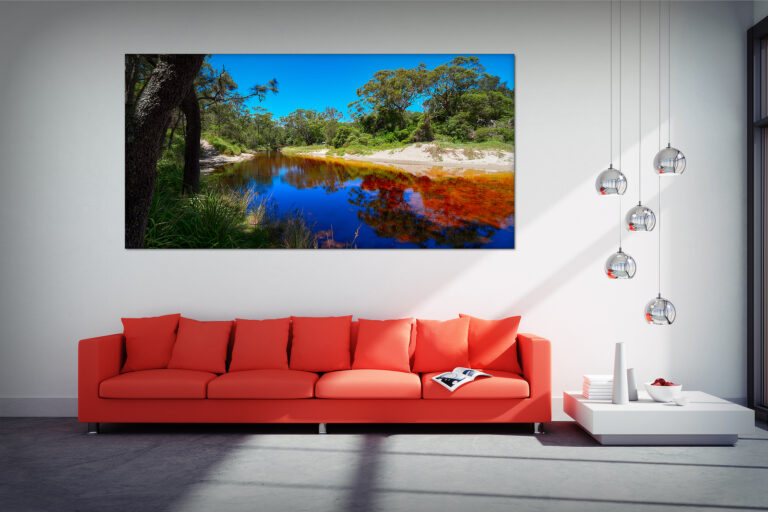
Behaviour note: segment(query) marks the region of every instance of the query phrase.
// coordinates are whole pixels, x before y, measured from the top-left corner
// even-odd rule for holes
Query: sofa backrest
[[[359,330],[359,321],[352,321],[350,329],[350,364],[354,363],[354,355],[357,347]],[[417,339],[417,323],[414,319],[411,323],[411,328],[409,346],[408,352],[411,369],[413,368],[414,362]],[[236,325],[231,332],[227,349],[226,366],[228,372],[231,363],[234,344],[234,340],[236,335]],[[293,323],[289,323],[289,338],[287,348],[287,352],[288,360],[290,360],[293,338]],[[121,358],[120,367],[122,368],[125,362],[126,356],[126,351],[125,342],[123,341],[121,349]],[[523,358],[520,352],[520,344],[517,342],[517,360],[522,363]]]

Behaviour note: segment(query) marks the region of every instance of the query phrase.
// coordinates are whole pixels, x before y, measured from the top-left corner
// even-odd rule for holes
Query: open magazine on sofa
[[[462,367],[455,367],[452,371],[443,373],[439,375],[432,377],[433,380],[452,392],[456,389],[465,384],[472,381],[478,377],[491,377],[491,375],[480,371]]]

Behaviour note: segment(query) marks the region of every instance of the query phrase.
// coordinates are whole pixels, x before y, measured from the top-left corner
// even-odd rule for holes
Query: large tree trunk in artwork
[[[171,131],[169,135],[167,144],[166,151],[170,151],[172,147],[174,134],[180,123],[182,115],[178,114],[175,117],[174,115],[171,127]]]
[[[182,101],[181,106],[184,115],[186,119],[185,146],[183,180],[182,190],[184,194],[195,193],[199,191],[200,175],[200,166],[199,162],[200,156],[201,120],[199,103],[194,87],[192,87]]]
[[[132,114],[126,114],[125,178],[125,240],[126,248],[141,248],[143,244],[156,178],[156,167],[171,113],[188,93],[202,64],[205,55],[160,55],[157,64],[136,103]]]

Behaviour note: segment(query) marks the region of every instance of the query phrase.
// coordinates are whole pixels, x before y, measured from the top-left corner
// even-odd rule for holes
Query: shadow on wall
[[[557,269],[531,290],[515,300],[506,311],[506,315],[517,314],[525,308],[529,308],[541,302],[554,293],[577,275],[579,271],[588,267],[598,260],[602,265],[609,255],[616,250],[617,239],[615,222],[611,222],[610,227],[600,236],[595,239],[580,252],[570,257]],[[635,233],[627,231],[622,225],[622,242],[634,237]],[[653,205],[658,199],[658,193],[646,198],[644,203]],[[598,274],[595,279],[606,279],[604,275]],[[650,233],[655,238],[652,243],[656,243],[656,233]]]

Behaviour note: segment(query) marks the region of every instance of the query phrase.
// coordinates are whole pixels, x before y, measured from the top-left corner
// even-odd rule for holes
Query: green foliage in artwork
[[[332,107],[321,109],[299,108],[279,118],[258,105],[268,94],[279,94],[277,79],[243,92],[225,69],[214,69],[206,58],[194,84],[200,112],[200,125],[188,124],[182,108],[176,107],[170,116],[158,168],[145,239],[145,248],[266,248],[270,247],[295,248],[335,247],[333,239],[316,234],[316,228],[300,210],[278,216],[276,205],[252,191],[224,187],[216,173],[201,176],[199,194],[182,195],[185,134],[199,134],[223,155],[235,156],[248,152],[280,150],[285,153],[325,150],[326,155],[367,154],[378,151],[396,150],[414,144],[423,144],[436,162],[447,152],[462,151],[467,159],[478,158],[483,151],[513,151],[515,140],[515,93],[496,76],[487,73],[477,57],[457,57],[429,71],[423,64],[407,69],[379,70],[356,90],[357,100],[349,104],[350,111],[346,115]],[[153,60],[147,57],[141,59],[135,67],[135,79],[127,92],[130,97],[139,96],[153,70]]]
[[[373,144],[382,141],[393,141],[428,142],[442,135],[454,142],[464,142],[496,140],[514,144],[514,92],[496,76],[487,73],[477,57],[460,57],[429,71],[422,65],[409,69],[385,70],[377,72],[367,83],[357,90],[358,100],[349,105],[353,112],[352,128],[373,136]],[[335,148],[356,144],[348,138],[334,141]],[[423,112],[409,110],[419,106]]]
[[[283,221],[282,226],[282,246],[285,248],[298,248],[302,249],[313,248],[318,248],[318,240],[311,227],[306,220],[301,212],[295,212]]]
[[[438,140],[459,143],[496,141],[508,144],[507,150],[514,144],[514,92],[496,76],[487,73],[477,57],[460,56],[429,71],[423,64],[410,69],[380,70],[357,90],[358,99],[349,105],[351,120],[346,122],[342,113],[331,107],[320,110],[300,108],[278,119],[261,107],[247,107],[242,98],[231,93],[238,86],[223,69],[217,73],[206,62],[200,81],[201,96],[210,100],[201,100],[203,132],[209,141],[222,153],[236,155],[244,151],[271,150],[286,147],[322,146],[326,148],[343,148],[345,153],[373,151],[389,144],[405,144]],[[277,92],[277,81],[272,86],[261,86],[259,99],[269,92]],[[216,98],[229,98],[225,102]]]
[[[233,140],[225,138],[225,137],[208,133],[203,133],[203,138],[209,142],[220,154],[231,156],[236,156],[251,150],[250,148],[243,144]]]
[[[253,191],[233,189],[221,186],[216,178],[210,177],[203,181],[200,193],[187,196],[181,194],[183,167],[183,137],[175,140],[159,162],[157,179],[145,239],[145,247],[150,248],[317,248],[318,240],[311,225],[298,210],[280,218],[276,215],[274,205],[266,198],[259,198]]]
[[[349,104],[349,121],[345,121],[343,113],[331,107],[320,110],[301,108],[278,118],[252,100],[262,101],[268,94],[279,94],[278,81],[274,79],[264,85],[254,85],[244,93],[226,69],[214,69],[206,58],[195,83],[195,91],[199,101],[203,136],[222,154],[237,155],[246,151],[274,150],[282,147],[318,145],[355,151],[365,147],[372,148],[385,144],[426,142],[445,139],[454,143],[498,141],[514,145],[514,93],[499,77],[488,74],[478,57],[460,56],[430,70],[420,63],[417,67],[378,71],[355,91],[359,99]],[[132,93],[138,94],[152,71],[151,60],[141,59]],[[170,133],[184,132],[184,116],[178,111],[173,113]]]

